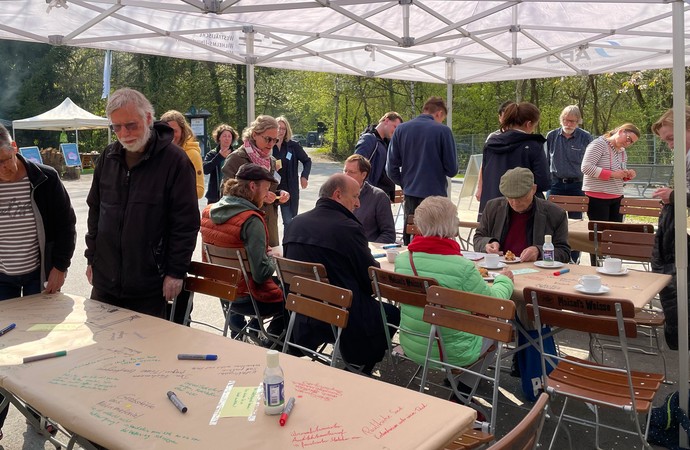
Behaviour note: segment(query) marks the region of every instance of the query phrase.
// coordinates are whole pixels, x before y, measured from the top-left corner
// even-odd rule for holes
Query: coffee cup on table
[[[583,275],[579,280],[579,282],[585,291],[592,292],[598,292],[601,288],[601,278],[596,275]]]
[[[622,271],[622,260],[619,258],[605,258],[603,264],[603,268],[605,272],[612,273],[618,273]]]
[[[400,253],[398,249],[392,248],[394,249],[387,249],[386,252],[386,256],[389,263],[395,263],[395,260],[399,253]]]
[[[499,255],[497,254],[486,254],[484,259],[485,263],[486,268],[498,268],[499,266]]]

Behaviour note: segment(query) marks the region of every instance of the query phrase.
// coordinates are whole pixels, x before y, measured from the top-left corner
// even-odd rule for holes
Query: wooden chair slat
[[[423,320],[428,323],[433,324],[447,328],[462,330],[464,332],[506,343],[512,342],[513,338],[513,329],[512,324],[505,322],[500,322],[494,319],[470,314],[465,312],[447,309],[429,304],[424,308]]]
[[[342,308],[350,308],[352,301],[352,291],[345,289],[302,277],[295,277],[290,287],[291,291],[297,294],[308,297],[315,298],[333,305],[339,306]]]
[[[319,320],[340,328],[346,328],[349,316],[349,312],[342,308],[327,304],[321,301],[312,299],[295,294],[289,293],[286,303],[286,308],[291,311]]]
[[[429,289],[427,297],[428,302],[433,304],[451,308],[469,310],[475,313],[502,319],[507,320],[512,320],[515,315],[515,303],[511,300],[506,300],[488,296],[450,289],[438,286],[434,286]]]

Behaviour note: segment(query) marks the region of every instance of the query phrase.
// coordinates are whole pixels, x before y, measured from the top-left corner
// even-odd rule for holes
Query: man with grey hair
[[[164,123],[154,121],[154,108],[142,93],[125,87],[114,92],[109,99],[105,112],[119,141],[107,146],[97,162],[87,202],[89,206],[85,255],[88,261],[86,275],[93,288],[90,298],[158,317],[165,317],[166,302],[174,299],[182,290],[182,282],[190,263],[200,225],[200,218],[195,190],[195,172],[190,160],[180,148],[173,143],[173,130]]]
[[[0,301],[40,293],[52,294],[60,290],[64,283],[75,247],[76,233],[76,218],[69,196],[56,171],[51,167],[29,161],[19,154],[17,146],[4,126],[0,125],[0,212],[0,297]],[[0,440],[2,437],[2,427],[8,412],[8,406],[0,410]],[[0,394],[0,404],[5,398]]]
[[[593,139],[590,133],[578,127],[582,124],[582,115],[577,105],[569,105],[564,108],[560,115],[561,127],[550,131],[546,137],[545,148],[551,175],[551,187],[549,191],[549,195],[583,196],[582,185],[583,176],[581,170],[581,164],[586,148]],[[569,212],[569,217],[573,219],[582,219],[582,212]]]
[[[543,257],[544,235],[551,235],[555,249],[554,260],[566,263],[570,262],[570,247],[568,243],[568,225],[566,213],[558,206],[548,201],[534,196],[538,187],[534,182],[534,175],[530,169],[519,167],[509,170],[500,178],[499,190],[505,196],[488,201],[474,236],[474,251],[496,254],[510,250],[524,262],[533,262]]]
[[[356,180],[342,173],[332,175],[321,187],[315,208],[295,217],[287,227],[283,243],[284,255],[289,259],[324,264],[331,284],[351,290],[353,295],[348,324],[341,337],[341,349],[343,357],[350,364],[362,365],[364,373],[370,373],[376,363],[383,358],[387,345],[382,319],[378,304],[374,298],[368,272],[368,266],[379,267],[379,263],[372,257],[362,226],[352,212],[359,206],[360,187]],[[298,314],[295,323],[292,340],[303,347],[315,349],[324,342],[333,342],[334,338],[330,325]],[[400,312],[394,305],[384,304],[388,322],[399,324]]]

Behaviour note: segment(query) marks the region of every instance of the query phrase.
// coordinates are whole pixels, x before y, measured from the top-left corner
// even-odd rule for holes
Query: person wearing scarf
[[[492,285],[486,283],[472,261],[463,257],[459,243],[454,239],[458,231],[458,220],[455,206],[447,197],[431,196],[422,201],[414,215],[414,222],[421,234],[415,237],[408,246],[408,251],[397,256],[395,263],[395,272],[410,275],[434,278],[443,287],[505,299],[509,299],[513,291],[512,271],[506,270],[496,276]],[[401,329],[411,330],[422,335],[418,336],[407,333],[400,333],[400,343],[406,355],[418,364],[424,365],[430,325],[423,321],[423,308],[402,304],[401,309]],[[477,361],[482,351],[488,348],[492,342],[483,342],[482,337],[463,332],[443,328],[441,332],[444,340],[449,363],[461,366],[468,366]],[[435,357],[438,357],[438,348],[434,346]]]
[[[242,133],[243,146],[230,154],[226,159],[222,169],[223,177],[227,179],[234,178],[241,166],[247,163],[254,163],[267,170],[274,176],[279,168],[275,159],[271,156],[273,145],[277,142],[278,128],[278,123],[275,118],[267,115],[259,115]],[[290,197],[289,192],[282,190],[277,190],[278,183],[271,183],[264,205],[262,209],[266,214],[265,218],[269,233],[269,246],[274,247],[280,245],[278,226],[278,204],[282,204],[288,201]]]

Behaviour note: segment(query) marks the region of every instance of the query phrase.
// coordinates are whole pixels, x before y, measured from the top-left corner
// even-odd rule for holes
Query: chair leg
[[[560,413],[557,424],[549,446],[549,450],[551,450],[552,449],[556,439],[559,431],[562,425],[562,422],[567,406],[569,398],[568,400],[567,396],[564,400],[564,402],[561,413]]]

